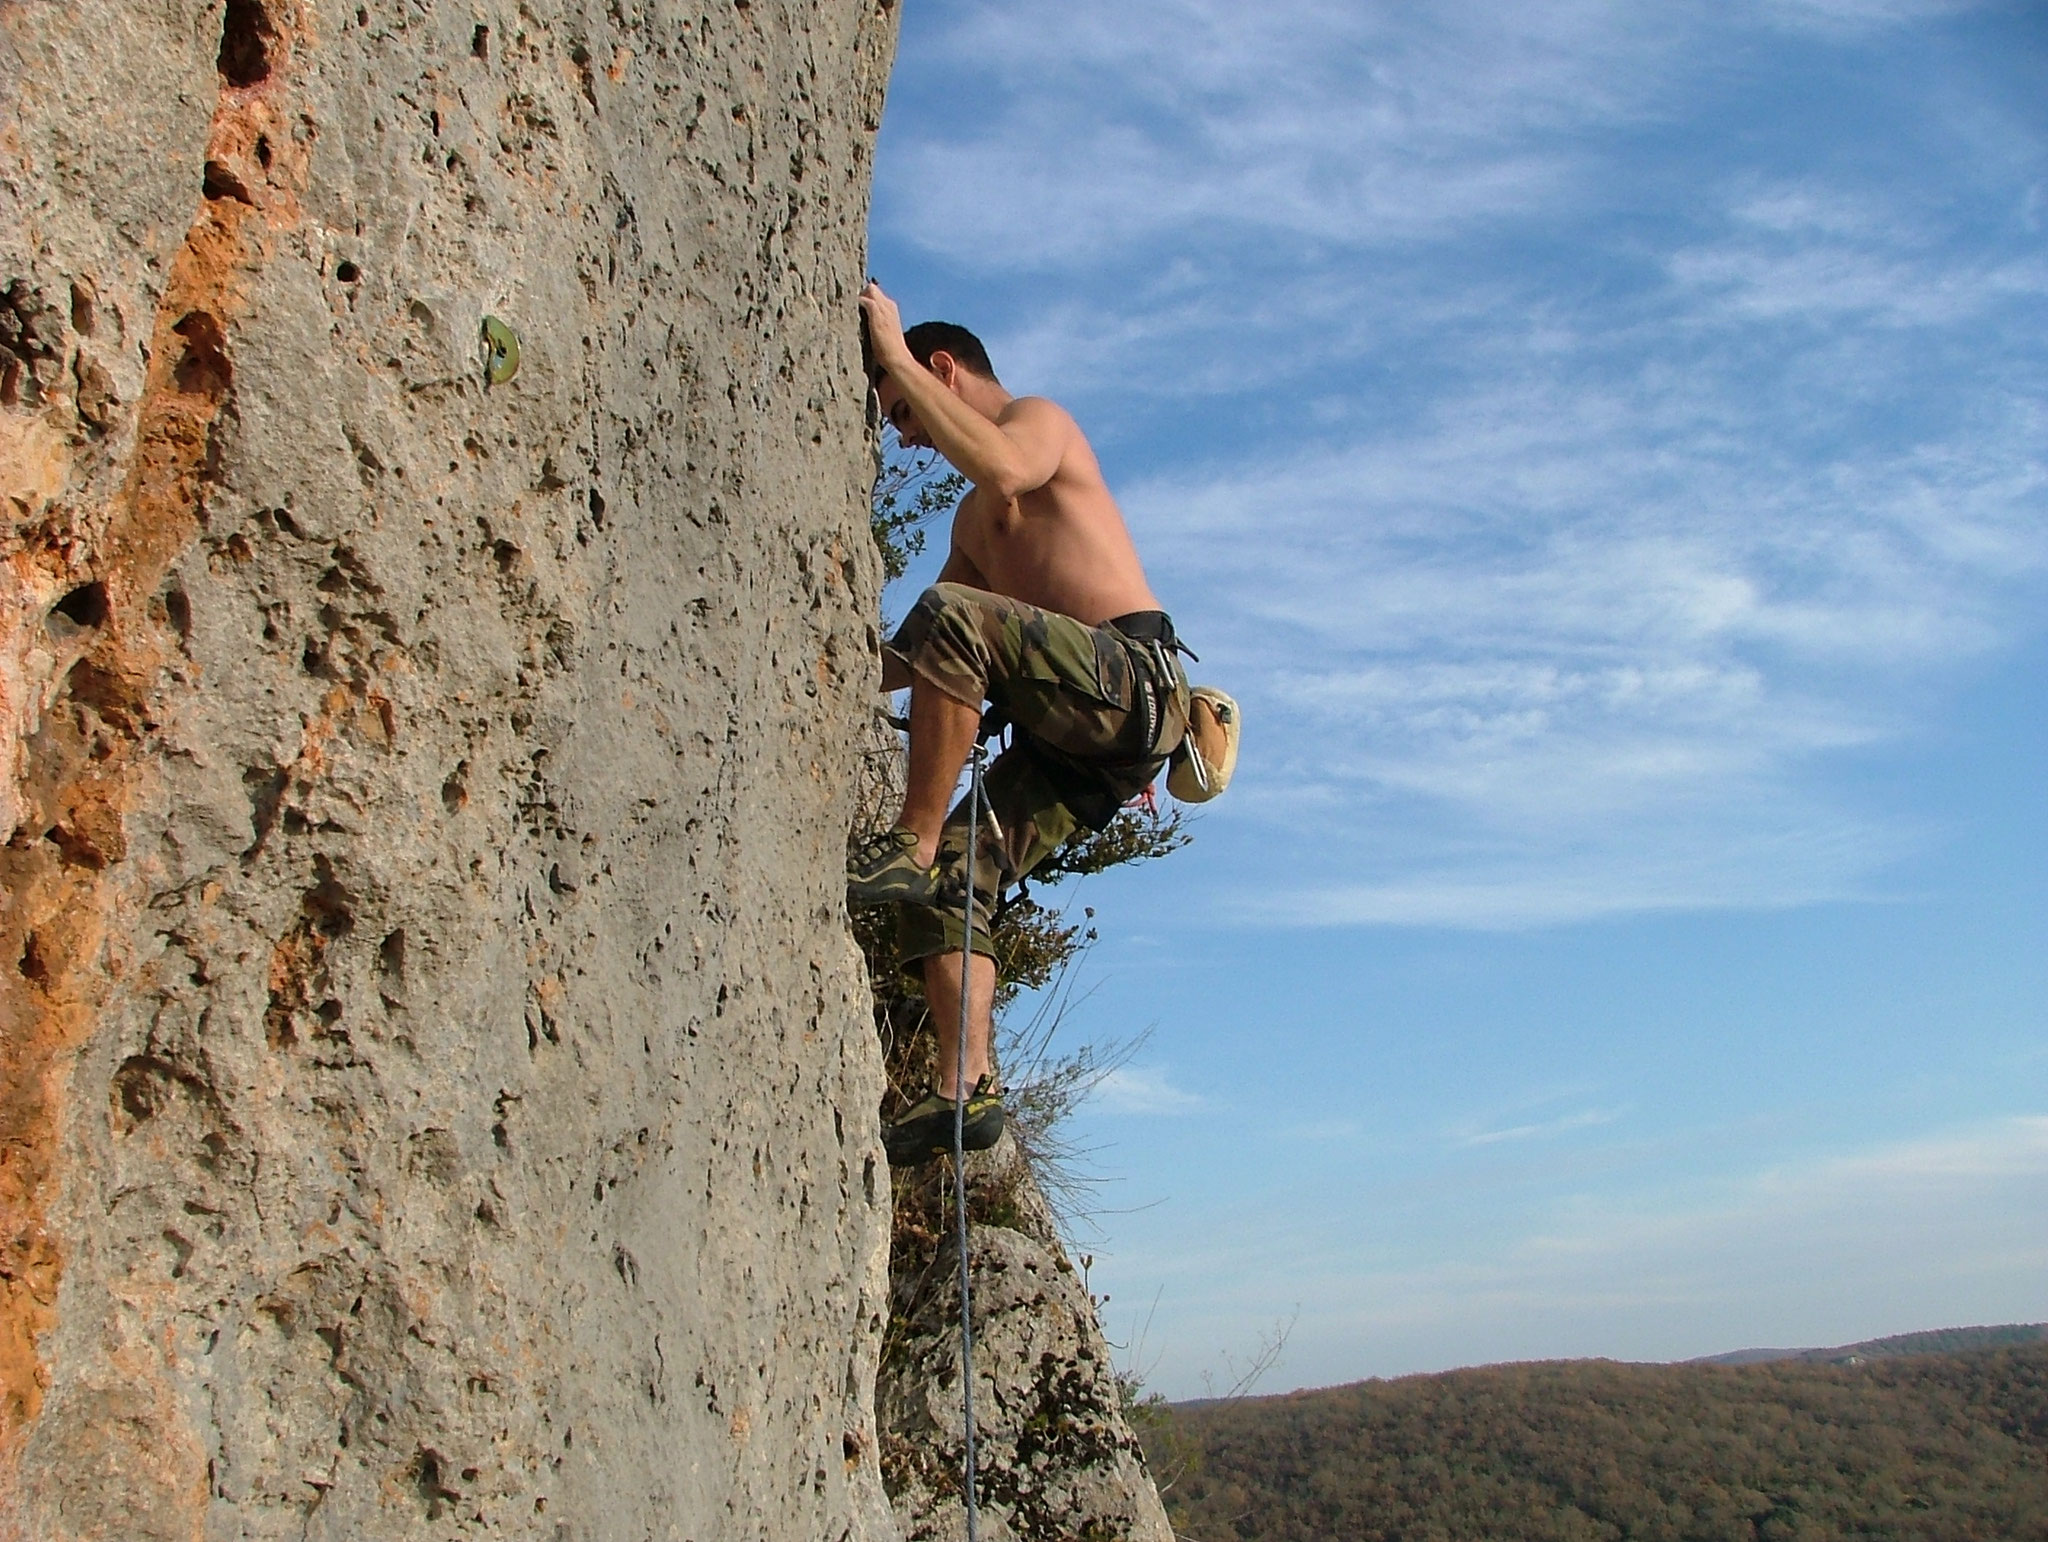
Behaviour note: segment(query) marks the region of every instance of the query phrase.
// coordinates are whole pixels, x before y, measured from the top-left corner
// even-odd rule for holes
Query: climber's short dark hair
[[[934,354],[942,351],[952,356],[958,364],[991,381],[997,378],[984,346],[974,334],[964,327],[946,321],[926,321],[911,327],[903,335],[915,359],[928,367]]]

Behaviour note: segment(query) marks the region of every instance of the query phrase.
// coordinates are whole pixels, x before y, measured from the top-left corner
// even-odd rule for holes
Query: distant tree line
[[[1179,1536],[1192,1542],[1424,1542],[1527,1538],[1527,1542],[1863,1542],[2048,1542],[2048,1343],[1834,1365],[1788,1360],[1752,1365],[1630,1365],[1596,1360],[1513,1365],[1383,1381],[1220,1405],[1151,1406],[1146,1442]]]

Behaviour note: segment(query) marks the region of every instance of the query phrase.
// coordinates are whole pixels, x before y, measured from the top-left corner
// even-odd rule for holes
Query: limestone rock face
[[[1017,1144],[1008,1135],[991,1150],[968,1161],[969,1269],[974,1315],[974,1398],[977,1444],[978,1535],[993,1542],[1172,1542],[1172,1531],[1127,1418],[1094,1301],[1066,1255],[1048,1207]],[[878,1389],[884,1472],[907,1542],[956,1542],[967,1535],[961,1489],[964,1449],[957,1249],[952,1239],[950,1172],[944,1159],[897,1178],[897,1255],[892,1261],[892,1312]]]
[[[733,5],[407,0],[0,0],[0,1390],[0,1538],[875,1538],[891,1536],[871,1411],[891,1195],[873,1125],[881,1074],[839,882],[856,740],[871,690],[876,565],[864,522],[869,450],[851,309],[893,12],[877,0],[734,0]],[[479,330],[493,315],[517,340],[517,373],[487,385]]]

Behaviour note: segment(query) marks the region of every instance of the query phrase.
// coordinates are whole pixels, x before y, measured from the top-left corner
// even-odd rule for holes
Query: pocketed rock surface
[[[874,1130],[881,1072],[839,886],[856,741],[871,698],[877,568],[864,519],[870,453],[851,312],[893,12],[868,0],[682,8],[632,3],[0,2],[0,1405],[0,1538],[889,1538],[872,1405],[891,1197]],[[517,334],[518,373],[486,386],[478,332],[488,314]]]

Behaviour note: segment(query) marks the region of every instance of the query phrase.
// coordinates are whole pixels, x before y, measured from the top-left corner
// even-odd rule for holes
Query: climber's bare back
[[[939,580],[987,589],[1095,625],[1115,616],[1159,608],[1121,513],[1104,480],[1093,450],[1071,415],[1045,398],[1019,397],[987,415],[1027,464],[1051,469],[1044,481],[1007,496],[996,485],[974,485],[955,511],[949,556]],[[891,379],[880,384],[884,410],[907,445],[928,446],[932,441]]]
[[[1095,625],[1115,616],[1159,608],[1121,513],[1102,476],[1096,457],[1078,426],[1064,410],[1044,398],[1015,398],[996,419],[1008,433],[1051,438],[1057,445],[1057,468],[1044,484],[1007,499],[990,488],[973,487],[955,511],[947,578],[983,588]]]

